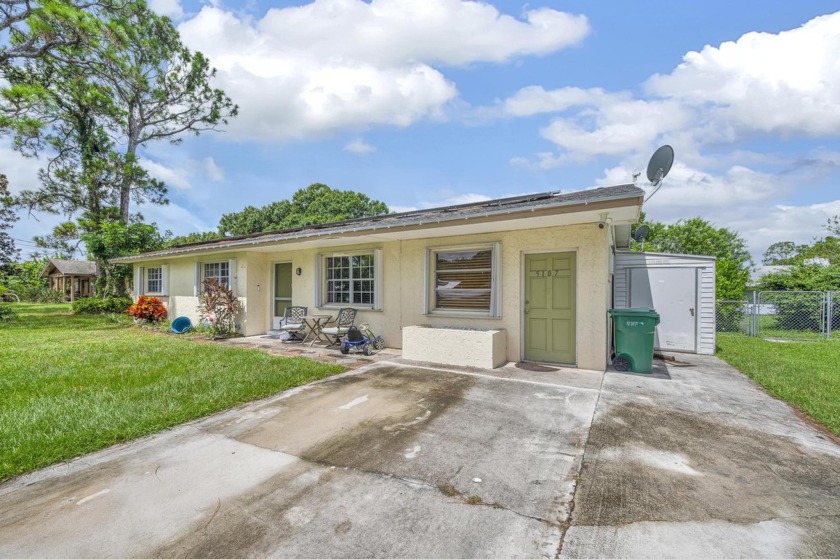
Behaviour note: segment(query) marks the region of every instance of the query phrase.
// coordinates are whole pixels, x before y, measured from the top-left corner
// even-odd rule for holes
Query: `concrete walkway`
[[[840,542],[840,447],[717,359],[692,356],[688,365],[663,367],[655,377],[513,365],[494,370],[449,369],[396,360],[368,365],[352,372],[22,477],[0,486],[0,557],[387,557],[426,558],[453,557],[836,557]]]

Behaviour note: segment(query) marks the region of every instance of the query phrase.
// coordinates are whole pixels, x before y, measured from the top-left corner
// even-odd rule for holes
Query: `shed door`
[[[525,360],[571,364],[576,363],[575,344],[576,278],[575,253],[555,253],[551,254],[525,255],[525,281],[524,322]]]
[[[696,311],[697,291],[697,270],[693,268],[630,268],[630,307],[652,307],[660,314],[660,323],[656,329],[655,348],[665,350],[695,352],[697,327]]]

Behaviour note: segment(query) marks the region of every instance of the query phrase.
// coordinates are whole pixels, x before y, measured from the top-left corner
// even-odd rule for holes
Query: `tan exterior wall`
[[[293,274],[293,304],[308,306],[311,313],[336,314],[337,308],[315,308],[315,261],[318,254],[334,252],[344,253],[367,249],[382,249],[382,277],[378,278],[382,310],[359,309],[356,322],[368,322],[375,333],[382,336],[390,347],[400,347],[402,326],[427,325],[504,329],[507,333],[507,359],[514,362],[522,359],[523,254],[546,252],[575,252],[577,256],[577,319],[576,323],[577,367],[604,370],[607,360],[607,312],[611,296],[610,277],[611,241],[608,227],[600,229],[596,223],[582,225],[502,232],[477,235],[401,241],[317,249],[279,251],[267,253],[233,253],[211,257],[142,263],[146,267],[164,263],[170,264],[170,289],[168,298],[172,316],[186,315],[196,320],[196,299],[193,294],[195,260],[213,261],[237,257],[237,293],[246,305],[241,322],[244,335],[262,334],[272,328],[273,262],[291,262],[293,269],[302,268],[301,276]],[[423,313],[426,248],[464,245],[499,241],[501,247],[500,284],[501,292],[501,314],[500,318],[427,315]]]

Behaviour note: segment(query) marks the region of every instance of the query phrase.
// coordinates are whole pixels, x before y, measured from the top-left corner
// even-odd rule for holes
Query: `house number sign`
[[[560,275],[560,270],[537,270],[536,272],[535,270],[536,277],[556,277]]]

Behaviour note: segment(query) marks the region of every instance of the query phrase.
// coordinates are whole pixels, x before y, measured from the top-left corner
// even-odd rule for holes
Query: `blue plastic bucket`
[[[181,316],[173,320],[171,326],[172,331],[178,334],[182,334],[191,328],[192,324],[190,318],[185,316]]]

